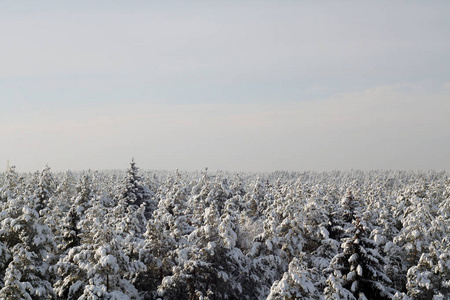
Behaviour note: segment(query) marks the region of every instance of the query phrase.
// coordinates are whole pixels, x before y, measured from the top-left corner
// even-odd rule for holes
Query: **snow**
[[[353,254],[352,254],[348,260],[348,262],[352,263],[357,261],[359,256],[357,255],[359,254],[355,253]]]
[[[358,265],[356,269],[356,271],[359,276],[363,276],[363,271],[361,265]]]
[[[193,173],[156,175],[150,172],[134,183],[142,186],[134,195],[151,198],[141,206],[128,206],[123,197],[124,188],[136,189],[130,182],[134,177],[103,173],[85,177],[73,172],[74,183],[64,186],[61,175],[54,174],[53,184],[42,179],[40,174],[24,175],[17,189],[9,185],[9,181],[0,175],[0,268],[5,271],[3,281],[6,287],[17,286],[42,299],[53,293],[61,297],[68,291],[81,299],[155,299],[157,294],[165,300],[193,296],[205,299],[213,294],[218,299],[280,299],[287,298],[322,299],[326,298],[365,299],[363,288],[370,282],[380,295],[396,295],[394,300],[408,300],[406,293],[396,293],[400,289],[417,298],[425,291],[435,299],[447,299],[446,289],[450,288],[450,244],[443,237],[448,236],[449,215],[443,204],[450,199],[449,177],[444,173],[388,173],[377,171],[356,173],[290,173],[260,174],[258,181],[253,174],[241,175],[239,181],[228,174]],[[74,185],[78,180],[89,180],[84,184],[91,187],[88,198],[82,200],[83,184]],[[41,203],[35,197],[38,183],[48,197]],[[151,214],[144,216],[145,204],[157,202]],[[77,246],[65,247],[69,244],[65,239],[79,237]],[[70,208],[77,218],[67,218]],[[47,208],[36,209],[43,203]],[[393,184],[385,185],[388,178]],[[351,198],[345,194],[351,190]]]

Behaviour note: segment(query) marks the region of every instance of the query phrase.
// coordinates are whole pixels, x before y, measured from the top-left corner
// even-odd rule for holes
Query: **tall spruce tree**
[[[130,168],[127,170],[123,185],[122,194],[119,196],[126,201],[128,205],[134,205],[138,207],[145,203],[146,209],[145,214],[148,219],[156,208],[157,204],[149,188],[144,185],[142,180],[138,173],[139,168],[137,167],[135,162],[133,158],[130,164]]]

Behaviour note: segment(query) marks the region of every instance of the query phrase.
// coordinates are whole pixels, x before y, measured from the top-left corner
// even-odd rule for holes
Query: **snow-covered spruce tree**
[[[278,281],[275,281],[271,288],[271,291],[267,299],[270,300],[286,300],[301,299],[310,300],[325,299],[318,290],[315,284],[320,276],[318,270],[309,268],[304,260],[306,254],[301,254],[298,258],[296,257],[290,262],[288,271],[284,273],[282,279]]]
[[[75,179],[74,174],[70,171],[66,171],[63,176],[60,182],[58,182],[58,178],[53,178],[57,184],[56,189],[52,197],[50,197],[48,201],[48,205],[45,211],[43,211],[43,215],[45,219],[45,223],[50,227],[53,232],[55,236],[61,235],[61,220],[66,217],[67,213],[70,209],[72,204],[71,200],[74,196],[76,192],[75,187]]]
[[[84,172],[78,182],[75,188],[76,190],[76,196],[72,198],[72,202],[75,208],[76,208],[76,212],[79,218],[84,214],[85,210],[91,206],[91,201],[95,198],[95,194],[92,187],[92,178],[89,173]]]
[[[317,277],[315,277],[314,286],[322,293],[326,285],[327,276],[324,270],[328,268],[333,257],[339,253],[341,243],[340,239],[344,234],[344,227],[348,227],[342,216],[342,207],[338,199],[339,192],[335,187],[329,186],[321,186],[317,185],[313,186],[297,184],[298,194],[305,198],[303,207],[305,239],[305,245],[304,250],[307,254],[307,261],[310,269],[314,270],[314,274],[321,274]]]
[[[396,291],[390,287],[391,281],[384,273],[383,269],[385,262],[384,258],[378,252],[377,245],[373,240],[369,239],[367,229],[358,218],[354,222],[354,227],[348,228],[347,232],[353,235],[348,238],[344,238],[341,246],[343,251],[335,256],[331,261],[329,271],[332,272],[327,281],[327,286],[325,289],[325,299],[356,299],[361,300],[366,299],[370,300],[391,299],[393,295]]]
[[[204,214],[205,208],[210,206],[212,202],[213,198],[211,192],[213,188],[213,184],[210,177],[207,172],[207,169],[201,173],[201,177],[189,183],[189,186],[192,186],[188,199],[186,209],[186,213],[189,217],[189,225],[190,225],[196,228],[203,226],[204,222]]]
[[[433,216],[429,201],[426,199],[413,195],[410,200],[411,204],[407,209],[402,219],[403,227],[399,233],[394,239],[394,243],[401,247],[403,250],[406,258],[407,268],[409,268],[417,264],[421,255],[428,247],[430,243],[430,238],[428,230],[432,224]]]
[[[443,192],[444,198],[439,204],[436,216],[431,222],[431,226],[429,230],[431,240],[440,240],[446,236],[450,236],[450,183],[447,191]]]
[[[402,227],[397,223],[401,222],[395,218],[395,205],[392,199],[389,198],[380,200],[379,202],[372,205],[372,209],[376,211],[377,216],[375,224],[376,224],[371,232],[370,237],[379,244],[380,249],[383,249],[384,257],[386,261],[385,270],[386,275],[392,280],[394,288],[400,291],[405,291],[407,267],[406,260],[403,249],[397,244],[393,243],[393,239],[397,236],[399,232],[398,227]]]
[[[139,256],[139,260],[145,264],[146,269],[138,273],[134,281],[134,285],[142,292],[145,298],[151,299],[155,299],[157,287],[161,284],[163,278],[172,274],[172,270],[176,263],[176,256],[175,249],[177,249],[178,244],[167,229],[163,221],[156,217],[158,209],[154,213],[155,217],[149,220],[147,224],[147,229],[144,235],[145,239],[143,249],[140,250]]]
[[[165,298],[170,299],[235,299],[239,297],[246,299],[245,295],[242,294],[242,287],[239,281],[240,268],[244,265],[245,257],[238,249],[233,247],[233,234],[230,234],[231,229],[225,230],[224,225],[220,226],[217,204],[213,201],[209,207],[205,209],[204,220],[204,224],[189,235],[187,244],[182,248],[177,250],[177,258],[178,264],[173,269],[173,275],[164,277],[161,284],[158,289],[159,294]],[[221,227],[222,236],[218,230],[219,226]]]
[[[430,244],[428,252],[422,254],[417,265],[410,268],[407,275],[408,280],[407,283],[408,294],[414,299],[422,299],[420,300],[431,299],[437,300],[446,299],[450,299],[450,236],[446,236],[440,241],[435,241]]]
[[[145,234],[145,244],[140,254],[141,260],[147,265],[147,271],[139,274],[136,284],[141,289],[150,293],[156,291],[156,287],[160,285],[163,278],[172,274],[172,270],[176,263],[177,249],[184,247],[187,242],[187,237],[195,228],[189,225],[190,220],[190,216],[187,210],[187,201],[190,189],[183,181],[178,171],[174,178],[169,178],[157,194],[159,199],[158,204],[158,208],[154,211],[153,216],[148,222]]]
[[[125,201],[125,199],[119,199],[119,203],[112,209],[110,209],[106,217],[111,226],[116,232],[117,242],[120,243],[125,254],[132,260],[139,260],[140,250],[144,245],[144,234],[146,227],[147,221],[145,217],[145,204],[141,204],[139,207],[135,205],[128,205]]]
[[[222,264],[224,272],[228,274],[227,284],[237,288],[237,289],[227,295],[231,298],[237,297],[243,299],[252,299],[256,292],[256,288],[259,283],[251,274],[251,267],[250,258],[243,253],[239,244],[242,238],[241,236],[243,231],[240,227],[239,222],[240,217],[238,207],[241,197],[238,195],[226,201],[224,209],[220,219],[220,223],[218,227],[220,239],[219,238],[219,243],[224,249],[223,254],[225,258]]]
[[[277,229],[277,241],[274,240],[274,246],[280,249],[281,258],[287,262],[291,261],[294,257],[298,257],[302,253],[303,247],[305,243],[304,230],[303,223],[304,225],[304,217],[302,211],[295,209],[289,205],[284,216],[283,221],[279,225]]]
[[[48,271],[48,266],[42,264],[42,261],[35,252],[29,251],[19,244],[18,244],[12,248],[13,257],[13,261],[9,263],[8,267],[6,270],[4,287],[0,291],[0,299],[13,299],[18,296],[22,299],[31,299],[35,300],[46,299],[54,299],[54,295],[52,287],[49,281],[44,279],[46,275],[44,274]]]
[[[329,238],[329,232],[327,228],[329,224],[329,220],[326,209],[325,204],[326,200],[326,195],[322,194],[322,192],[318,190],[314,190],[313,194],[309,197],[302,200],[303,204],[302,212],[304,216],[304,220],[305,244],[304,251],[309,253],[314,251],[320,246],[325,234]],[[303,194],[300,190],[298,194]]]
[[[304,232],[303,228],[304,218],[302,214],[302,209],[297,197],[292,191],[287,184],[282,183],[282,179],[278,179],[272,191],[273,201],[270,206],[265,209],[263,215],[253,219],[256,221],[260,218],[263,224],[263,232],[255,237],[253,243],[252,247],[248,254],[252,259],[251,267],[253,276],[261,282],[257,287],[257,297],[262,298],[267,297],[270,292],[270,288],[274,281],[279,280],[287,269],[290,261],[302,251],[304,243]]]
[[[230,189],[227,179],[222,176],[224,175],[220,173],[216,175],[215,180],[211,185],[211,190],[209,191],[208,198],[207,202],[215,201],[218,209],[219,214],[221,214],[227,200],[231,198],[233,196]]]
[[[55,252],[56,246],[53,236],[49,228],[45,225],[37,212],[33,207],[37,202],[31,197],[27,197],[19,196],[18,198],[9,200],[8,207],[6,207],[6,217],[1,221],[0,237],[0,241],[7,245],[11,251],[11,255],[14,259],[9,263],[5,273],[5,284],[0,293],[0,298],[9,299],[7,295],[19,290],[25,294],[24,298],[35,299],[52,299],[53,295],[53,290],[49,280],[50,280],[49,266],[53,263],[54,258],[52,254]]]
[[[79,237],[80,231],[78,225],[80,218],[77,212],[75,205],[72,206],[65,216],[62,218],[62,222],[60,231],[60,235],[58,238],[58,249],[63,250],[61,251],[66,251],[71,248],[78,246],[80,246],[81,240],[80,235]]]
[[[341,204],[342,208],[341,213],[346,226],[351,226],[351,225],[355,219],[356,216],[361,213],[361,205],[358,200],[354,197],[351,189],[347,189],[346,195],[341,200]],[[346,229],[345,227],[344,230]]]
[[[244,196],[243,200],[245,204],[246,208],[247,215],[253,218],[259,218],[261,215],[261,213],[266,207],[264,203],[266,192],[266,187],[259,177],[256,180],[256,181],[250,191]]]
[[[156,208],[157,204],[154,200],[152,196],[153,196],[149,188],[143,185],[142,179],[138,174],[139,169],[136,164],[133,158],[130,164],[130,168],[128,169],[124,180],[121,198],[125,199],[128,205],[132,205],[139,206],[145,203],[146,207],[146,211],[145,214],[148,219],[151,215]]]
[[[5,271],[12,257],[11,256],[10,250],[7,247],[3,242],[0,242],[0,287],[1,289],[4,285],[4,281]]]
[[[23,300],[32,300],[32,299],[28,291],[30,288],[29,284],[21,282],[20,279],[22,275],[20,271],[16,268],[10,268],[7,274],[4,278],[6,288],[3,284],[0,290],[0,299]]]
[[[345,232],[347,228],[351,227],[351,224],[354,219],[355,213],[358,213],[360,210],[360,205],[359,201],[355,199],[351,190],[348,188],[345,195],[339,202],[338,191],[333,191],[333,193],[327,195],[323,208],[328,218],[328,223],[325,228],[328,232],[329,238],[340,242],[341,239],[348,236]]]
[[[242,197],[246,194],[246,191],[244,187],[244,183],[240,175],[239,174],[235,174],[233,177],[233,178],[230,183],[230,190],[233,196],[234,195],[238,195]]]
[[[15,198],[21,193],[23,193],[24,186],[23,185],[23,178],[19,176],[19,175],[15,170],[15,166],[11,166],[4,174],[3,172],[3,181],[4,183],[2,187],[0,187],[0,200],[1,202],[5,202],[10,198]]]
[[[34,195],[37,201],[35,209],[42,217],[43,211],[47,206],[50,198],[53,194],[56,188],[55,182],[51,173],[50,168],[47,164],[46,167],[40,172],[39,176],[38,183],[34,191]]]
[[[60,181],[57,186],[55,193],[56,194],[58,199],[58,203],[62,203],[65,205],[71,204],[70,203],[71,198],[75,195],[76,191],[76,179],[75,175],[72,171],[68,170],[66,171],[65,171]],[[62,206],[67,210],[68,210],[69,206]]]
[[[19,175],[15,170],[15,166],[11,166],[3,175],[3,185],[0,189],[0,288],[2,288],[4,284],[5,271],[12,258],[10,250],[14,244],[18,242],[17,235],[13,234],[3,227],[9,221],[12,216],[18,216],[21,210],[17,207],[11,207],[11,203],[15,203],[15,200],[21,191],[22,181],[19,176]]]
[[[75,195],[71,197],[71,204],[62,217],[62,222],[59,220],[59,227],[57,239],[59,250],[66,251],[69,249],[80,245],[81,241],[81,237],[80,236],[81,230],[78,225],[81,219],[83,219],[87,208],[91,207],[91,201],[95,197],[91,187],[92,183],[91,178],[88,173],[83,173],[80,178],[79,181],[75,187]]]
[[[265,298],[270,292],[270,287],[274,281],[278,280],[287,269],[289,262],[281,259],[280,254],[280,250],[274,242],[277,242],[277,228],[280,223],[279,216],[273,211],[264,222],[264,232],[255,237],[252,248],[247,255],[251,258],[251,271],[253,280],[261,282],[257,287],[256,296],[259,299]]]
[[[131,260],[124,252],[113,227],[106,221],[106,211],[102,204],[97,197],[92,200],[92,206],[85,211],[85,218],[80,221],[79,226],[82,229],[80,246],[74,247],[69,250],[66,255],[62,256],[54,268],[61,277],[54,285],[57,296],[61,299],[114,299],[114,297],[119,297],[119,299],[139,299],[138,292],[131,282],[135,274],[145,269],[145,267],[142,263],[135,260]]]

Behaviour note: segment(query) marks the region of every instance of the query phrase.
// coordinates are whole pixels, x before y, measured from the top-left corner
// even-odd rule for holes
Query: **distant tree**
[[[59,177],[53,176],[56,187],[56,189],[52,196],[48,200],[47,206],[42,213],[43,218],[44,216],[44,221],[50,228],[53,232],[56,237],[61,236],[61,222],[66,216],[72,205],[71,200],[74,196],[76,192],[75,187],[75,181],[74,174],[70,171],[66,171],[63,176],[58,182]]]
[[[92,185],[92,178],[89,173],[84,172],[78,182],[75,188],[76,190],[76,196],[72,200],[73,205],[76,210],[76,214],[79,219],[84,215],[86,209],[87,209],[91,206],[91,202],[95,196]]]
[[[132,205],[139,206],[145,203],[146,207],[146,217],[149,218],[155,209],[157,204],[154,200],[152,196],[153,196],[149,188],[143,185],[143,182],[141,178],[138,174],[139,169],[136,164],[133,158],[127,171],[124,182],[121,198],[125,199],[128,205]]]
[[[254,217],[252,218],[256,218],[260,216],[260,212],[264,209],[260,206],[263,205],[266,192],[265,185],[262,183],[260,178],[257,178],[250,192],[249,192],[244,196],[244,200],[246,204],[246,210],[248,215]]]
[[[47,206],[50,198],[53,194],[56,188],[55,183],[50,170],[50,168],[47,164],[46,167],[40,172],[37,186],[34,191],[34,195],[36,200],[36,205],[35,209],[42,217],[43,211]]]
[[[0,200],[1,202],[5,202],[10,198],[14,199],[15,198],[20,194],[22,194],[24,189],[23,182],[23,178],[16,172],[15,167],[16,166],[11,166],[3,175],[3,181],[4,183],[2,187],[0,187]]]

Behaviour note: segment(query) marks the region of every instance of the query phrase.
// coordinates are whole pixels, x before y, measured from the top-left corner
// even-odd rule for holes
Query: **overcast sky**
[[[450,170],[450,1],[138,1],[1,1],[0,6],[0,158],[5,164],[8,159],[21,171],[36,171],[48,164],[53,170],[126,169],[132,157],[142,169],[195,170],[204,169],[237,171],[387,169],[421,169]]]

